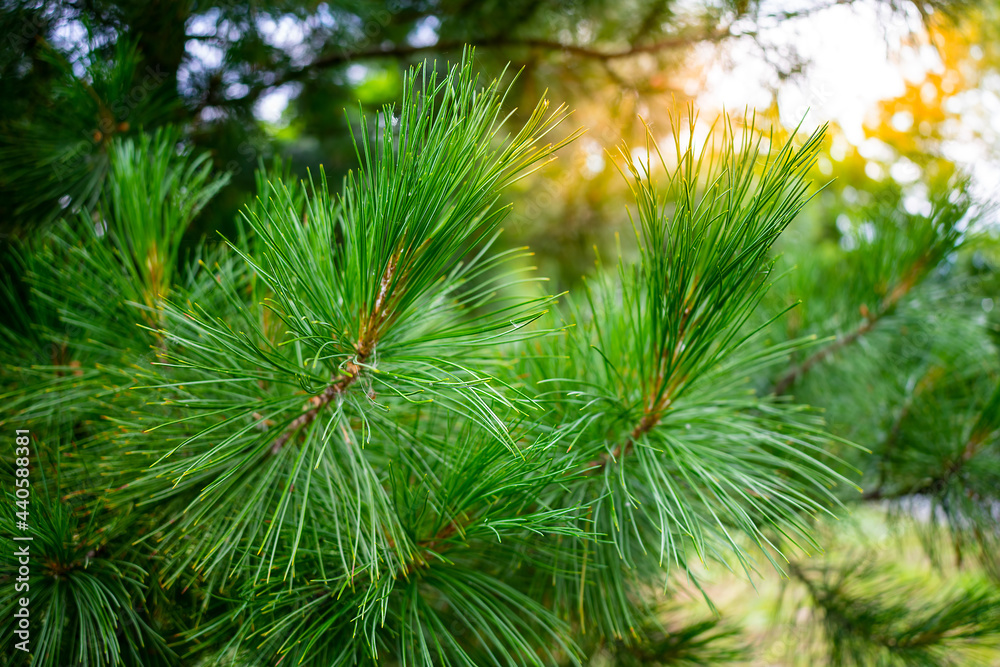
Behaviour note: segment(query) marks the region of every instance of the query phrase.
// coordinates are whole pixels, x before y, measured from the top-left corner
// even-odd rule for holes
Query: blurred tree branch
[[[417,46],[402,44],[395,44],[388,48],[352,52],[347,50],[328,53],[299,68],[290,70],[272,81],[252,87],[246,95],[238,98],[216,97],[207,98],[196,108],[196,113],[209,106],[221,106],[252,103],[267,91],[289,83],[298,82],[316,72],[341,66],[354,61],[384,58],[395,58],[399,59],[430,52],[457,52],[470,43],[480,49],[511,49],[526,48],[551,52],[561,52],[566,55],[606,62],[623,59],[642,54],[650,54],[683,48],[699,43],[716,43],[734,35],[728,26],[688,35],[672,37],[645,44],[635,44],[623,49],[609,50],[537,38],[519,38],[501,35],[470,42],[459,40]]]

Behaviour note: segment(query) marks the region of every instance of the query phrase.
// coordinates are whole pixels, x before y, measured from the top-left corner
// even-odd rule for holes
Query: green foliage
[[[779,285],[772,309],[798,297],[804,302],[785,323],[777,322],[767,332],[774,342],[804,335],[820,336],[814,349],[793,359],[790,367],[771,378],[770,390],[824,408],[831,431],[862,444],[869,451],[837,451],[863,472],[861,501],[880,503],[897,530],[913,529],[936,568],[973,564],[996,581],[997,432],[1000,355],[983,316],[983,276],[968,271],[970,257],[997,242],[983,222],[989,210],[973,202],[964,179],[953,179],[944,191],[932,193],[930,211],[925,215],[903,213],[898,193],[848,212],[835,246],[822,244],[805,255],[806,245],[792,247],[784,261],[799,263],[798,270]],[[981,581],[973,594],[957,590],[930,600],[914,593],[918,584],[889,569],[832,564],[801,569],[823,570],[821,590],[814,576],[798,577],[812,595],[800,604],[804,609],[843,594],[826,622],[823,642],[835,664],[985,664],[994,640],[994,621],[983,611],[996,602],[994,585]],[[956,624],[936,637],[927,626]],[[959,649],[967,643],[978,648],[969,658]]]
[[[193,156],[188,148],[178,152],[180,137],[176,130],[167,128],[139,137],[137,141],[125,140],[116,143],[112,150],[110,179],[98,211],[99,220],[85,220],[87,228],[102,228],[114,245],[113,251],[126,272],[119,284],[122,294],[132,296],[137,290],[142,303],[150,308],[159,299],[165,298],[174,281],[172,274],[178,264],[180,244],[186,230],[204,206],[228,182],[228,176],[214,177],[207,153]]]
[[[926,589],[925,582],[902,576],[891,567],[859,559],[855,565],[842,570],[811,569],[797,571],[795,576],[804,584],[817,607],[816,611],[831,647],[830,658],[832,665],[898,665],[917,666],[983,664],[989,654],[982,650],[995,646],[1000,625],[1000,600],[995,591],[975,581],[954,584],[931,592]]]
[[[32,238],[18,245],[15,265],[30,291],[26,300],[11,290],[6,298],[25,315],[14,327],[30,325],[30,331],[4,326],[5,337],[14,344],[6,349],[9,374],[19,376],[27,386],[15,385],[4,397],[11,411],[24,410],[23,417],[43,419],[59,428],[71,428],[78,419],[95,419],[107,397],[115,398],[134,380],[122,370],[147,352],[152,339],[138,325],[159,322],[154,306],[174,285],[182,235],[198,212],[228,179],[212,174],[206,155],[192,156],[189,147],[178,151],[178,131],[165,129],[136,139],[115,139],[109,151],[111,178],[94,211],[84,210],[70,222],[59,220],[44,241]],[[144,311],[137,319],[137,306]]]
[[[36,106],[31,117],[12,120],[0,126],[0,185],[4,193],[4,208],[9,216],[3,232],[18,231],[9,227],[14,223],[48,222],[67,211],[71,213],[90,210],[100,197],[111,163],[109,149],[116,137],[127,135],[144,126],[151,126],[164,120],[172,108],[161,89],[162,77],[142,68],[142,59],[133,40],[124,38],[117,41],[109,59],[93,52],[88,59],[72,61],[66,55],[45,44],[37,55],[52,71],[51,98]]]
[[[136,516],[126,512],[113,512],[98,502],[89,507],[73,492],[61,498],[50,494],[48,488],[59,489],[58,479],[52,480],[52,487],[38,481],[39,465],[32,470],[36,477],[29,503],[22,506],[29,517],[31,541],[13,541],[9,536],[30,534],[15,528],[15,513],[21,511],[13,492],[5,493],[2,523],[5,549],[10,553],[26,548],[27,557],[5,559],[0,567],[0,611],[11,620],[22,599],[29,599],[31,651],[36,665],[70,664],[87,666],[114,665],[157,665],[173,663],[173,652],[168,648],[151,613],[149,576],[129,537],[138,524]],[[13,648],[23,637],[15,638],[16,622],[7,622],[0,633],[5,664],[17,664],[18,651]],[[26,577],[18,571],[21,564],[29,565],[30,575]],[[4,475],[14,478],[12,465],[5,464]]]
[[[655,607],[648,609],[648,615],[635,630],[636,641],[606,641],[602,637],[593,648],[588,646],[587,654],[593,656],[590,664],[612,667],[636,667],[641,665],[684,667],[699,667],[713,665],[740,664],[750,659],[749,647],[743,643],[739,630],[715,618],[684,624],[678,621],[682,614],[677,610]]]
[[[31,664],[65,656],[80,664],[238,664],[369,665],[722,664],[747,657],[735,629],[716,620],[676,620],[653,600],[657,586],[670,595],[681,576],[700,589],[702,567],[732,567],[746,577],[789,575],[808,591],[833,662],[939,664],[954,648],[975,655],[998,637],[992,592],[944,594],[911,611],[883,575],[834,567],[820,577],[796,559],[823,549],[816,518],[841,514],[850,502],[927,498],[956,545],[972,539],[984,564],[993,542],[1000,357],[966,302],[944,307],[967,278],[955,259],[969,243],[973,206],[960,186],[924,217],[873,209],[849,239],[777,289],[775,243],[809,200],[808,174],[825,132],[787,139],[721,118],[704,146],[696,145],[694,112],[672,121],[673,152],[660,150],[650,132],[643,152],[621,148],[622,172],[634,196],[635,262],[623,248],[614,268],[600,264],[581,292],[558,299],[545,294],[524,249],[502,250],[503,191],[550,158],[564,140],[546,141],[566,115],[543,100],[519,120],[504,110],[507,90],[495,81],[480,85],[470,53],[444,73],[426,65],[407,74],[402,104],[357,122],[357,168],[332,192],[324,172],[297,183],[281,161],[255,175],[257,192],[224,244],[204,242],[183,253],[184,234],[227,181],[172,128],[109,142],[107,178],[97,202],[17,248],[16,263],[29,291],[23,304],[12,280],[4,295],[31,323],[28,331],[3,330],[9,357],[42,360],[5,364],[2,423],[49,432],[33,465],[38,601],[48,612]],[[923,321],[929,340],[889,334]],[[783,316],[797,297],[808,306],[790,325]],[[827,288],[834,274],[847,271],[842,294]],[[868,399],[877,381],[890,412]],[[827,406],[827,422],[807,404]]]
[[[690,549],[702,560],[717,558],[720,545],[735,551],[745,569],[755,567],[732,531],[743,532],[755,545],[781,551],[764,533],[774,527],[792,541],[811,541],[802,515],[824,510],[833,499],[826,487],[847,480],[819,461],[825,435],[796,408],[761,399],[747,390],[746,375],[776,357],[772,350],[760,354],[744,346],[754,333],[743,325],[767,288],[769,246],[805,200],[802,175],[814,155],[821,132],[796,149],[789,142],[769,158],[764,173],[755,173],[761,138],[749,126],[738,137],[727,124],[720,139],[718,163],[709,164],[710,147],[699,153],[675,124],[676,155],[669,162],[658,153],[668,184],[655,184],[649,165],[625,159],[634,183],[640,221],[637,230],[641,261],[636,267],[622,261],[616,274],[600,274],[581,304],[572,302],[565,319],[578,325],[561,340],[556,338],[549,355],[557,362],[538,368],[557,419],[581,427],[574,439],[574,453],[590,479],[562,502],[573,504],[596,498],[591,517],[614,545],[594,545],[598,579],[591,591],[596,609],[605,609],[605,591],[621,589],[621,581],[601,581],[600,576],[622,577],[612,565],[621,559],[630,568],[652,556],[652,567],[686,566]],[[609,633],[625,636],[628,625],[604,611]]]

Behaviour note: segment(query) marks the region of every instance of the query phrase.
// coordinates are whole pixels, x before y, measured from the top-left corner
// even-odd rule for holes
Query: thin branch
[[[895,447],[902,431],[902,427],[916,399],[939,378],[944,370],[939,366],[931,365],[923,375],[912,391],[906,398],[891,426],[882,448],[878,463],[879,478],[874,491],[882,489],[886,481],[887,474],[886,463],[889,456]]]
[[[633,448],[636,441],[642,436],[647,433],[659,423],[661,416],[653,412],[647,411],[642,418],[623,443],[618,443],[610,453],[606,453],[590,462],[587,472],[588,474],[599,471],[604,469],[610,461],[616,460],[628,454]]]
[[[500,35],[471,43],[478,48],[511,48],[526,47],[552,51],[559,51],[589,59],[610,60],[625,58],[644,53],[652,53],[680,48],[704,41],[719,41],[732,35],[728,27],[694,35],[673,37],[642,45],[631,45],[624,49],[609,51],[551,40],[532,38],[518,38]],[[340,65],[353,60],[386,57],[401,57],[428,51],[448,51],[466,47],[466,41],[446,41],[424,46],[395,45],[387,49],[352,52],[345,50],[319,57],[301,68],[288,73],[275,85],[300,78],[311,71]]]
[[[772,393],[779,395],[786,394],[797,381],[815,366],[831,357],[841,350],[853,344],[873,329],[877,323],[886,313],[881,311],[865,319],[862,324],[849,334],[839,338],[827,346],[810,356],[802,364],[791,369],[775,384]]]
[[[358,60],[381,58],[401,58],[427,52],[440,52],[453,51],[463,48],[468,44],[464,41],[456,40],[421,46],[395,45],[388,48],[363,51],[352,51],[344,49],[318,57],[302,67],[288,71],[270,83],[253,86],[247,94],[239,98],[213,99],[209,96],[202,100],[194,111],[195,115],[206,107],[253,102],[266,91],[288,83],[300,81],[312,72],[340,66]],[[703,42],[718,42],[732,35],[729,26],[695,35],[673,37],[642,45],[632,45],[624,49],[609,51],[544,39],[526,38],[513,38],[506,34],[471,42],[476,48],[518,48],[523,47],[562,52],[566,54],[588,59],[606,61],[626,58],[641,54],[677,49]]]
[[[354,382],[359,375],[355,372],[339,378],[325,389],[322,393],[312,397],[307,405],[313,406],[290,423],[284,432],[274,443],[271,450],[272,455],[277,454],[290,438],[301,429],[314,421],[322,409],[336,397],[344,393]]]
[[[942,474],[917,487],[886,494],[880,486],[862,495],[862,500],[872,500],[895,499],[931,492],[942,489],[976,454],[982,445],[993,431],[987,428],[976,428],[964,446],[960,455],[944,469]]]
[[[393,279],[402,252],[401,248],[393,254],[379,283],[379,289],[371,312],[361,318],[358,340],[355,345],[356,354],[353,360],[346,365],[346,375],[341,375],[339,369],[331,379],[331,383],[322,393],[311,398],[304,413],[291,422],[284,432],[272,445],[272,454],[277,454],[293,435],[313,422],[325,406],[344,393],[356,380],[360,373],[360,365],[370,357],[380,336],[382,327],[392,310],[390,302],[397,292]]]
[[[901,300],[915,287],[926,272],[930,253],[926,252],[917,259],[905,275],[883,299],[876,313],[870,313],[864,308],[864,321],[855,329],[845,336],[840,337],[825,347],[817,351],[799,365],[792,368],[775,383],[771,393],[778,395],[786,394],[796,382],[818,364],[826,360],[845,348],[853,344],[875,328],[882,319],[894,312]]]

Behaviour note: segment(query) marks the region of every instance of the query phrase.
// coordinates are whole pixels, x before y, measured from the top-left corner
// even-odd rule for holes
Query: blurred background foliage
[[[758,121],[782,139],[802,122],[806,129],[831,124],[811,177],[823,186],[777,245],[782,278],[767,298],[760,323],[799,300],[802,304],[767,329],[765,345],[816,335],[815,352],[790,359],[787,368],[751,378],[759,394],[772,391],[821,408],[832,431],[869,449],[874,454],[844,453],[859,472],[868,506],[830,532],[827,558],[792,564],[789,579],[770,577],[757,594],[739,577],[713,573],[704,588],[722,612],[748,630],[748,636],[682,606],[685,598],[702,605],[701,593],[678,584],[662,610],[667,625],[639,629],[640,646],[588,645],[593,664],[823,664],[961,664],[998,664],[984,647],[996,639],[997,512],[1000,483],[1000,255],[993,198],[1000,183],[1000,4],[995,0],[790,2],[642,0],[579,0],[324,2],[77,1],[4,2],[0,29],[0,232],[3,236],[4,345],[18,351],[44,325],[22,308],[27,290],[16,275],[26,261],[37,284],[56,294],[48,266],[76,261],[73,243],[61,241],[24,259],[13,248],[61,229],[59,239],[77,238],[64,228],[88,220],[110,176],[113,141],[171,125],[192,155],[207,156],[213,167],[212,196],[192,204],[190,225],[161,258],[181,283],[190,259],[210,254],[219,232],[233,238],[237,213],[260,187],[257,167],[279,156],[296,176],[323,165],[333,184],[357,163],[348,126],[366,109],[398,101],[406,68],[427,58],[455,62],[465,44],[476,44],[476,66],[485,78],[515,76],[512,124],[523,124],[541,93],[575,111],[552,141],[585,127],[585,135],[559,151],[558,159],[504,193],[515,205],[503,243],[530,246],[554,294],[595,271],[595,246],[605,257],[636,252],[626,206],[629,191],[609,152],[623,141],[640,147],[647,123],[656,137],[669,137],[669,114],[690,101],[700,110],[699,133],[721,112],[756,106]],[[108,381],[96,369],[119,350],[91,349],[73,359],[50,341],[37,341],[50,356],[20,363],[70,367],[96,385]],[[48,520],[83,552],[52,555],[79,562],[93,532],[54,510]],[[875,34],[884,60],[859,71],[845,65]],[[163,617],[187,589],[164,603],[157,588],[148,615]],[[114,542],[116,556],[131,562],[134,544]],[[9,399],[31,373],[23,371],[4,387]],[[143,302],[142,286],[121,284],[119,291]],[[142,341],[121,314],[122,340]],[[874,76],[878,68],[898,71],[894,86]],[[138,571],[113,594],[126,599]],[[815,50],[821,30],[836,46]]]
[[[255,166],[276,154],[288,157],[297,175],[323,164],[334,183],[354,162],[347,121],[358,116],[358,102],[370,108],[398,99],[404,68],[425,58],[454,61],[463,44],[477,45],[477,64],[486,76],[522,71],[512,94],[522,110],[546,88],[552,98],[575,109],[563,132],[586,127],[586,137],[562,151],[559,162],[520,186],[514,232],[545,257],[545,271],[568,286],[592,268],[592,245],[605,246],[625,226],[621,203],[624,186],[605,150],[643,137],[636,115],[664,128],[669,109],[695,99],[706,122],[728,104],[730,113],[752,103],[776,125],[794,126],[807,111],[810,127],[833,120],[828,149],[816,168],[821,181],[833,180],[810,211],[816,238],[838,241],[846,210],[885,197],[901,198],[912,211],[926,205],[929,190],[941,189],[961,162],[996,160],[1000,10],[995,2],[712,2],[553,0],[506,2],[448,2],[393,0],[389,2],[6,2],[0,25],[4,38],[0,58],[0,185],[3,234],[19,233],[70,209],[92,205],[106,171],[106,149],[111,138],[168,123],[181,125],[196,148],[208,149],[216,166],[232,173],[231,182],[188,232],[188,246],[218,230],[231,232],[234,213],[250,197]],[[814,71],[839,59],[838,51],[809,52],[810,34],[846,11],[861,26],[872,17],[885,23],[885,60],[905,69],[901,92],[866,106],[863,121],[844,128],[834,110],[865,107],[874,84],[863,79],[832,84]],[[757,63],[749,82],[719,77],[735,63]],[[872,34],[841,35],[843,50]],[[790,90],[799,91],[793,102],[781,99]]]

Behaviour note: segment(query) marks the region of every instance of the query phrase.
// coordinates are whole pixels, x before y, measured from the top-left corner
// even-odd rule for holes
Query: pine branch
[[[43,473],[34,480],[30,508],[31,542],[7,543],[13,553],[16,544],[31,561],[30,579],[18,570],[18,558],[6,559],[0,565],[0,611],[13,619],[18,600],[30,592],[22,582],[29,581],[32,611],[30,648],[37,664],[75,664],[87,667],[102,665],[170,665],[175,656],[161,634],[162,626],[150,609],[152,585],[148,556],[131,543],[136,531],[144,529],[142,516],[118,512],[108,513],[101,503],[75,497],[72,506],[66,496],[75,495],[61,481],[57,467],[51,478],[48,457],[63,457],[67,449],[54,437],[55,443],[32,442],[33,474]],[[7,623],[0,630],[0,657],[8,665],[20,664],[15,647],[17,623]],[[0,511],[0,525],[7,536],[23,533],[15,528],[15,514],[18,510],[11,496]],[[5,463],[1,466],[4,477],[14,478],[12,467]]]
[[[359,169],[348,173],[341,192],[333,195],[321,170],[319,181],[296,191],[277,179],[268,184],[246,218],[253,241],[243,235],[228,244],[232,254],[211,271],[201,271],[190,293],[178,291],[163,306],[167,324],[159,331],[168,346],[145,384],[164,395],[156,415],[122,416],[123,443],[146,460],[121,495],[147,505],[175,503],[181,518],[161,527],[162,549],[174,554],[166,582],[193,573],[219,582],[238,573],[269,578],[280,561],[285,577],[293,577],[315,514],[329,512],[348,517],[335,540],[346,572],[397,573],[454,538],[447,525],[420,545],[406,532],[385,488],[385,449],[372,439],[414,418],[415,405],[439,406],[493,434],[515,456],[523,456],[505,418],[531,406],[530,399],[488,372],[502,366],[484,354],[502,342],[536,334],[520,331],[540,316],[551,296],[507,302],[497,289],[522,269],[509,267],[524,251],[495,252],[499,224],[509,209],[496,206],[502,189],[551,156],[562,143],[542,144],[542,138],[565,116],[562,107],[550,113],[547,100],[540,101],[523,127],[511,136],[500,137],[503,93],[497,80],[480,87],[469,55],[445,75],[420,68],[409,71],[401,108],[386,107],[376,123],[363,118],[355,138]],[[157,431],[154,449],[139,443],[141,434]],[[215,527],[190,540],[195,525]]]
[[[316,418],[322,409],[332,401],[346,392],[349,387],[355,382],[359,374],[359,370],[354,366],[355,372],[348,371],[347,375],[341,377],[328,386],[318,395],[311,397],[305,408],[305,412],[290,423],[286,428],[283,434],[277,438],[271,448],[271,455],[277,454],[286,443],[298,432],[303,428],[309,426]],[[358,362],[363,363],[364,359],[359,353]]]
[[[974,424],[969,435],[961,449],[942,470],[917,486],[902,488],[892,493],[885,493],[881,483],[861,497],[865,500],[874,500],[897,499],[924,493],[938,493],[947,488],[950,483],[970,462],[994,433],[1000,428],[1000,385],[998,385]]]
[[[892,567],[863,559],[842,567],[829,566],[808,570],[793,562],[789,566],[792,576],[804,586],[812,602],[821,613],[822,625],[831,660],[837,664],[852,665],[964,664],[981,648],[995,645],[1000,634],[1000,615],[996,614],[997,594],[987,586],[970,584],[929,588],[926,582],[903,576]]]
[[[568,367],[545,368],[540,375],[562,384],[545,403],[568,405],[553,427],[570,424],[575,480],[558,505],[593,503],[591,524],[612,542],[579,547],[590,567],[566,584],[564,605],[578,608],[608,636],[627,635],[634,620],[628,602],[633,570],[688,569],[688,559],[717,559],[723,550],[731,551],[749,574],[756,567],[738,534],[757,544],[780,572],[783,545],[770,541],[763,526],[780,526],[778,533],[792,544],[815,543],[805,517],[829,510],[836,500],[829,489],[848,481],[826,464],[822,430],[794,413],[800,410],[745,392],[745,377],[786,354],[788,348],[756,350],[746,343],[762,328],[745,326],[769,286],[770,247],[808,199],[805,173],[819,149],[821,133],[782,144],[771,140],[766,158],[760,146],[768,137],[755,132],[752,123],[735,130],[724,116],[702,146],[695,146],[694,116],[672,122],[674,156],[664,157],[651,137],[642,160],[626,147],[621,150],[638,212],[633,221],[641,258],[637,267],[619,263],[617,274],[600,273],[585,292],[587,307],[572,305],[566,319],[579,324],[544,353],[567,358]]]
[[[6,202],[16,215],[3,221],[3,232],[16,231],[9,226],[27,223],[49,223],[61,216],[92,210],[105,188],[109,173],[109,149],[116,140],[143,127],[151,128],[168,117],[175,106],[167,92],[153,76],[140,80],[142,59],[135,42],[123,36],[115,41],[111,60],[101,60],[100,49],[93,49],[84,60],[73,63],[43,40],[44,47],[36,51],[46,70],[54,74],[49,97],[34,107],[30,115],[0,130],[0,185]],[[86,68],[82,74],[73,68],[81,65]],[[137,89],[144,94],[135,97]]]
[[[390,293],[391,286],[396,284],[393,279],[400,257],[401,249],[393,255],[379,285],[379,289],[371,312],[359,325],[360,337],[354,347],[357,353],[353,360],[347,363],[345,368],[346,376],[339,373],[331,378],[332,383],[318,395],[312,397],[305,407],[305,413],[294,420],[274,443],[271,450],[272,454],[277,454],[288,440],[298,431],[312,423],[323,408],[336,398],[344,394],[360,375],[361,370],[359,365],[365,363],[377,344],[379,332],[388,319],[388,314],[392,309],[389,303],[394,292]],[[418,252],[429,243],[429,238]]]
[[[879,476],[875,488],[871,491],[877,494],[886,482],[887,470],[886,464],[889,457],[893,455],[901,434],[904,423],[912,408],[915,401],[943,374],[944,370],[941,366],[931,365],[923,374],[920,380],[907,396],[894,419],[884,443],[880,449],[878,462]],[[863,498],[868,498],[868,491]]]
[[[849,333],[837,339],[809,356],[805,361],[786,372],[773,386],[770,393],[778,396],[788,393],[797,382],[817,365],[829,359],[857,342],[874,329],[886,317],[894,313],[902,301],[910,292],[929,273],[930,250],[919,257],[911,266],[905,275],[885,296],[874,313],[869,312],[865,306],[861,307],[863,318],[862,323]]]
[[[872,313],[864,301],[859,309],[863,320],[853,330],[837,338],[788,370],[773,383],[771,393],[778,396],[788,393],[799,380],[820,364],[860,341],[900,308],[915,289],[925,282],[946,257],[969,241],[972,235],[963,232],[963,227],[980,215],[972,204],[967,178],[959,176],[948,184],[947,188],[933,197],[930,215],[912,215],[901,213],[897,200],[880,202],[871,210],[861,211],[868,221],[851,232],[856,247],[841,257],[839,269],[853,272],[863,298],[872,299],[881,295]],[[828,279],[827,275],[821,275],[818,280]]]
[[[724,346],[711,355],[712,329],[720,333],[726,329],[725,298],[749,309],[754,297],[740,303],[755,288],[759,289],[759,274],[768,272],[761,250],[773,242],[776,234],[796,211],[794,170],[811,159],[817,143],[814,135],[797,155],[786,144],[769,170],[756,184],[749,157],[754,151],[753,141],[746,132],[741,139],[735,136],[726,118],[720,151],[729,162],[719,167],[719,173],[699,174],[706,153],[695,154],[693,124],[683,149],[677,123],[674,127],[677,167],[668,170],[658,147],[647,138],[647,155],[659,155],[672,197],[665,198],[653,185],[649,163],[637,163],[622,149],[632,180],[641,225],[635,229],[644,259],[643,298],[647,300],[644,316],[650,318],[656,356],[649,365],[657,371],[654,377],[643,381],[644,414],[625,439],[590,463],[588,472],[596,472],[631,452],[636,442],[659,424],[665,413],[695,378],[724,356]],[[767,215],[779,210],[782,222],[769,229]],[[718,219],[732,219],[737,229],[724,229]],[[641,342],[635,354],[639,359],[649,354]],[[730,192],[716,193],[723,180],[730,186]],[[713,189],[700,195],[701,178]],[[676,206],[672,220],[668,218],[667,203]],[[638,342],[648,334],[643,331],[634,334]],[[791,201],[777,203],[783,195]],[[743,213],[743,205],[754,213]],[[753,219],[755,213],[766,220]]]

